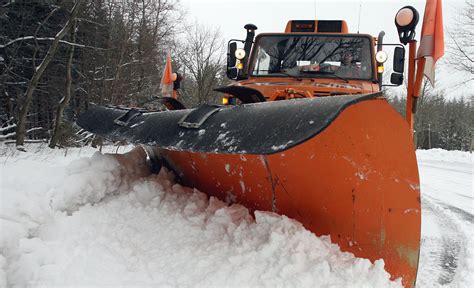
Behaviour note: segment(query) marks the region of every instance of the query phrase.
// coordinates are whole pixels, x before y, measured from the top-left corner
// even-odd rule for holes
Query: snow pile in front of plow
[[[51,286],[74,285],[101,286],[105,285],[122,286],[150,285],[155,286],[192,286],[340,287],[401,287],[400,281],[391,282],[381,260],[374,263],[343,252],[326,237],[317,237],[294,220],[268,212],[256,212],[254,220],[245,207],[238,205],[228,206],[215,198],[208,198],[205,194],[174,183],[172,174],[165,172],[132,183],[122,180],[116,160],[96,152],[92,157],[79,159],[67,164],[63,156],[1,156],[0,175],[1,206],[0,217],[0,286]]]

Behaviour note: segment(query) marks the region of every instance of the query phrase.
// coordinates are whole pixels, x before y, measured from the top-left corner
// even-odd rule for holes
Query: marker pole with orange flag
[[[407,94],[406,113],[406,119],[409,126],[412,137],[413,137],[414,127],[414,112],[415,114],[414,108],[416,104],[414,96],[413,98],[414,93],[415,73],[416,64],[415,57],[417,40],[412,40],[414,41],[409,42],[409,49],[408,72]]]
[[[421,80],[422,76],[421,71],[429,79],[432,86],[434,86],[435,68],[436,61],[444,55],[444,33],[442,11],[442,0],[427,0],[424,17],[420,44],[417,55],[418,65],[420,72],[417,71],[417,76],[418,87],[415,83],[415,97],[419,96],[419,87],[421,87]]]
[[[171,61],[171,57],[168,53],[165,66],[163,74],[160,85],[161,91],[162,96],[176,98],[176,95],[174,90],[173,89],[173,80],[174,82],[173,75]]]
[[[408,96],[412,98],[407,99],[407,120],[413,135],[413,115],[416,111],[416,103],[420,93],[423,77],[424,74],[429,80],[433,87],[434,86],[435,70],[436,61],[444,55],[444,34],[442,12],[442,4],[441,0],[427,0],[425,8],[420,44],[417,55],[417,63],[416,76],[414,82],[413,88],[409,90]]]

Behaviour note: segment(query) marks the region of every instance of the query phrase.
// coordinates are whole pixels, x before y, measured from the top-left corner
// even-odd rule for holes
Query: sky
[[[396,27],[394,23],[394,18],[398,10],[404,6],[410,5],[416,8],[420,14],[420,21],[417,28],[417,40],[421,32],[421,26],[426,0],[409,1],[381,0],[356,0],[350,1],[306,0],[293,1],[289,0],[242,0],[238,1],[232,0],[181,0],[182,5],[188,12],[188,18],[191,22],[195,21],[201,24],[220,30],[226,42],[232,39],[245,39],[244,25],[250,23],[255,24],[258,28],[257,33],[270,32],[283,32],[287,22],[292,19],[299,20],[317,19],[321,20],[340,19],[346,21],[350,32],[354,33],[358,32],[375,36],[382,30],[386,33],[384,43],[399,43]],[[474,87],[465,85],[458,87],[466,75],[455,73],[440,62],[437,66],[437,89],[452,89],[450,97],[458,97],[467,95]],[[444,0],[443,5],[445,31],[454,26],[454,20],[458,9],[462,8],[464,0]],[[445,34],[445,39],[449,37]]]

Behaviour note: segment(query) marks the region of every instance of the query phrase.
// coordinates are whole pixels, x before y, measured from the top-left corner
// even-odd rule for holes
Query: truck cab
[[[289,20],[283,33],[263,33],[254,38],[257,27],[251,24],[246,24],[247,36],[246,40],[229,40],[227,59],[227,76],[231,79],[238,81],[228,86],[217,90],[228,94],[224,103],[251,102],[285,100],[296,98],[304,98],[372,93],[380,91],[382,82],[383,64],[387,58],[387,54],[381,50],[383,38],[383,32],[376,38],[370,35],[348,33],[346,22],[341,20]],[[404,49],[402,45],[403,52],[395,60],[399,62],[404,56]],[[393,80],[392,83],[403,82],[402,78]],[[253,98],[247,95],[254,93]],[[244,47],[237,48],[239,44]]]

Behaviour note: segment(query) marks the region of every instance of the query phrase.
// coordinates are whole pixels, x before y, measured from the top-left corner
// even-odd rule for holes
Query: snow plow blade
[[[318,236],[327,235],[344,250],[373,261],[383,258],[387,271],[395,278],[402,277],[403,284],[408,287],[414,286],[417,272],[420,243],[421,213],[418,169],[412,140],[407,124],[379,93],[365,95],[325,97],[218,107],[209,105],[194,109],[147,113],[136,112],[134,116],[126,116],[124,110],[95,106],[80,116],[77,122],[84,129],[113,140],[127,140],[132,143],[152,146],[168,168],[172,169],[185,185],[199,189],[230,203],[238,202],[253,210],[269,210],[296,219]]]

